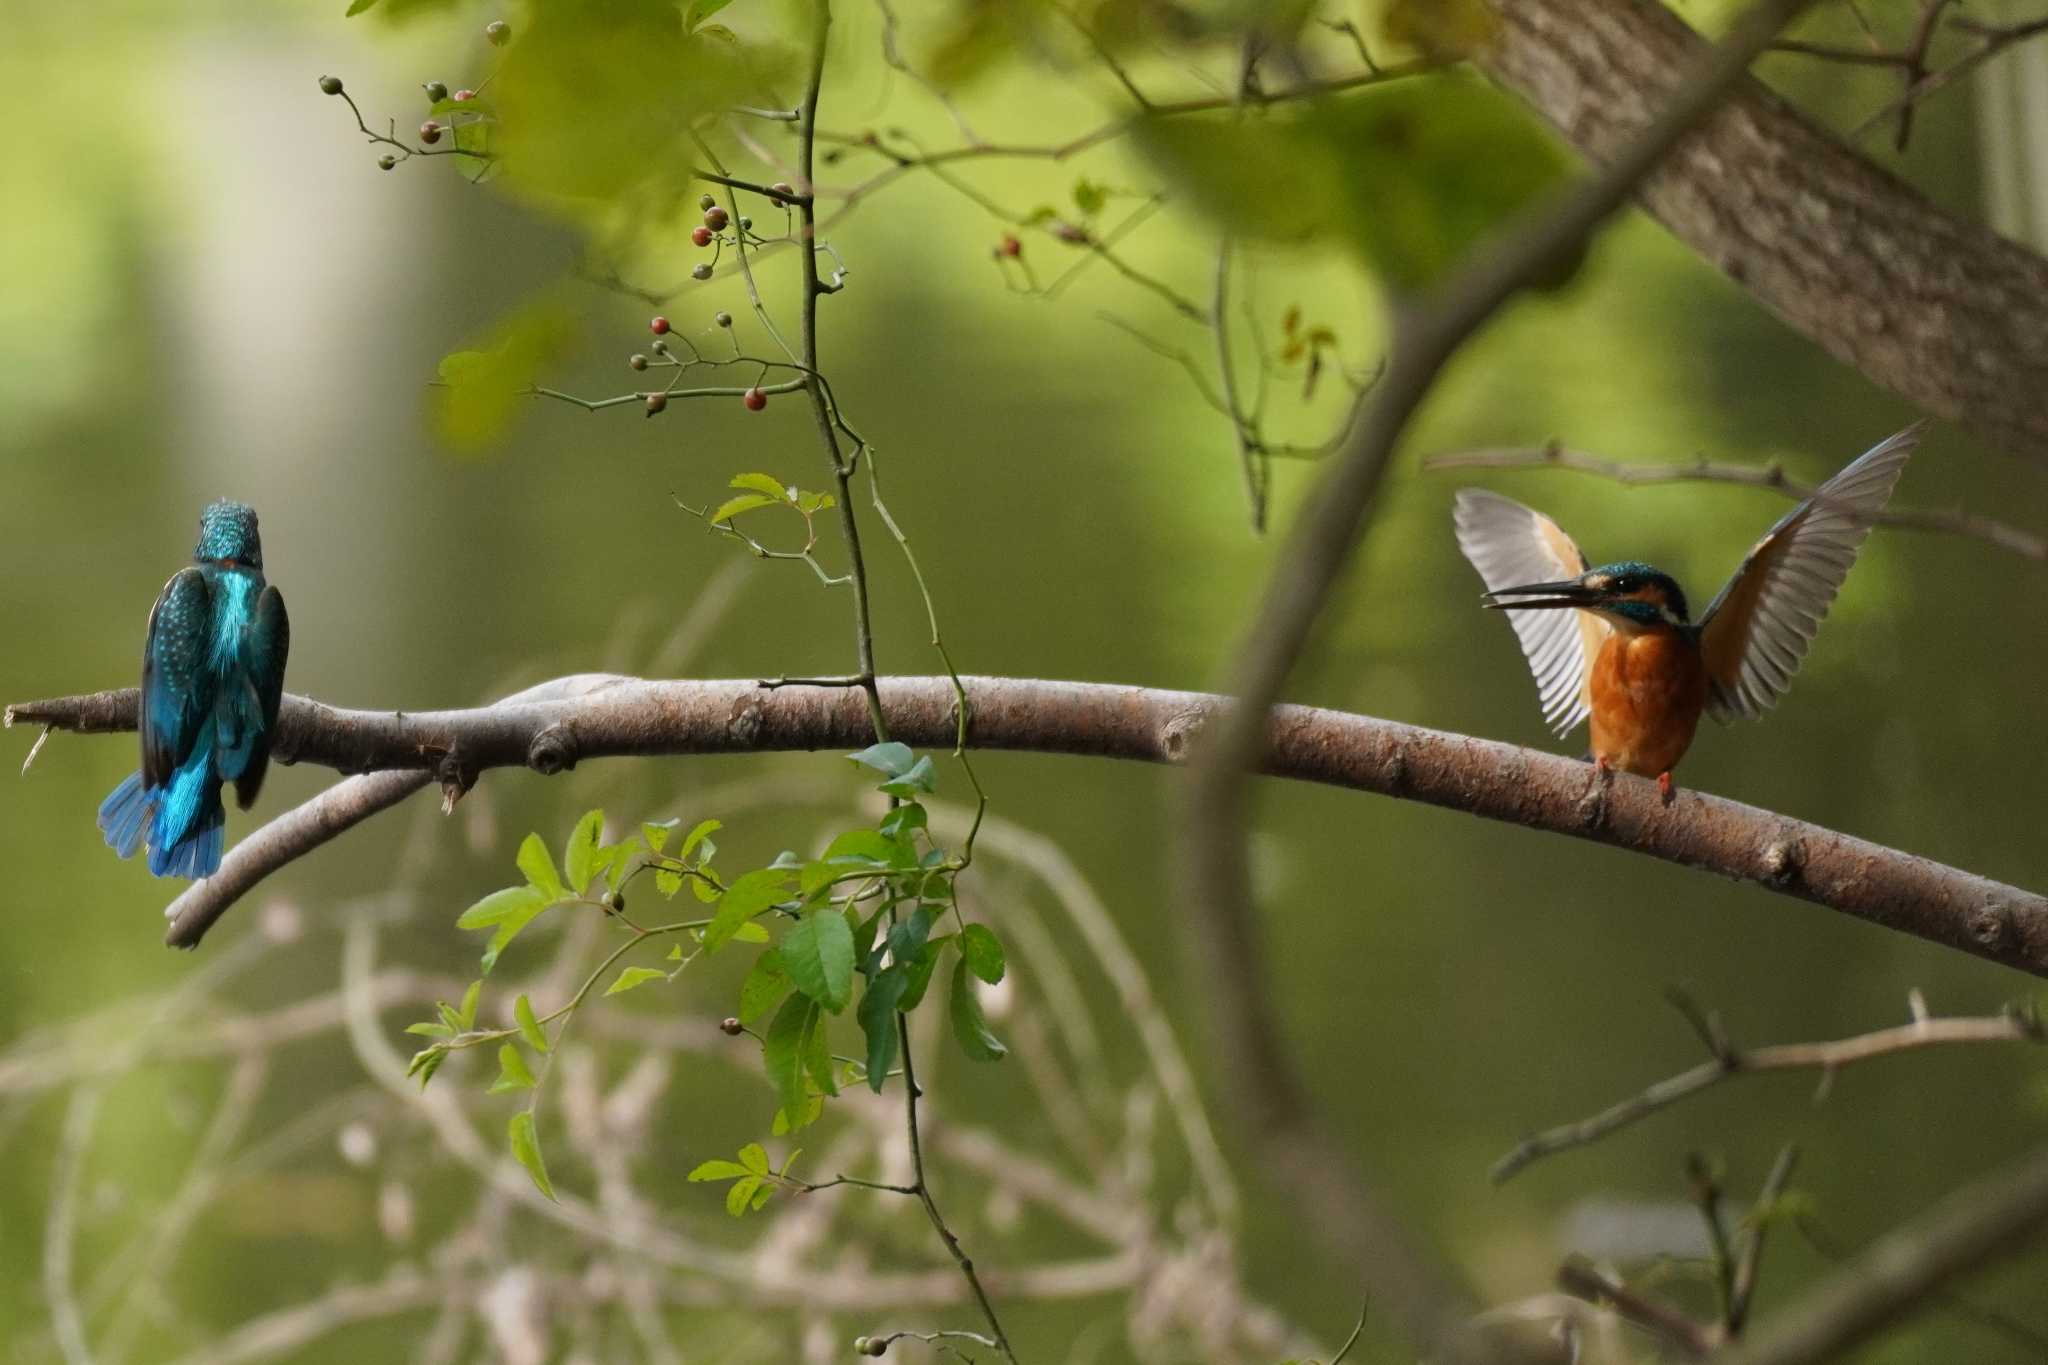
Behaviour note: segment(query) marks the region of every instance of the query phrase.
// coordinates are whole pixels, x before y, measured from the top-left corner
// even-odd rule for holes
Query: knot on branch
[[[573,732],[564,722],[556,722],[539,731],[528,744],[527,765],[543,775],[553,775],[574,767],[577,755]]]
[[[1201,709],[1191,709],[1178,712],[1167,718],[1162,727],[1160,739],[1162,752],[1167,761],[1175,763],[1184,762],[1197,738],[1209,721],[1208,713]]]
[[[729,712],[726,724],[727,733],[738,749],[752,749],[758,740],[765,723],[765,712],[755,699],[744,695],[735,699]]]
[[[1783,888],[1797,881],[1806,862],[1806,851],[1803,840],[1793,838],[1775,841],[1766,849],[1763,861],[1765,880],[1772,887]]]
[[[1985,951],[1997,950],[2005,941],[2009,927],[2006,907],[1997,902],[1989,902],[1972,913],[1967,922],[1970,936]]]

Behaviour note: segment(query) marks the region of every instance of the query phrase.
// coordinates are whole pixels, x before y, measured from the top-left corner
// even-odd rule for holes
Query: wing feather
[[[247,763],[235,782],[237,803],[245,811],[253,805],[264,781],[281,698],[284,674],[289,646],[289,622],[281,595],[275,586],[267,586],[261,593],[245,645],[245,667],[260,715],[260,731],[256,734]]]
[[[164,785],[191,753],[205,718],[212,710],[213,677],[206,665],[206,634],[211,615],[211,593],[201,571],[190,566],[176,573],[167,583],[152,608],[146,633],[139,720],[144,788],[151,789]]]
[[[1483,490],[1465,489],[1456,495],[1454,517],[1458,544],[1489,590],[1577,577],[1590,566],[1578,548],[1553,520],[1511,500]],[[1585,719],[1590,710],[1589,683],[1592,662],[1612,628],[1598,615],[1573,609],[1516,610],[1506,610],[1536,682],[1544,720],[1560,738]]]
[[[1882,510],[1926,427],[1924,421],[1891,436],[1847,466],[1773,527],[1755,546],[1700,620],[1701,647],[1710,678],[1709,708],[1718,718],[1759,717],[1783,695],[1855,559],[1877,513]]]

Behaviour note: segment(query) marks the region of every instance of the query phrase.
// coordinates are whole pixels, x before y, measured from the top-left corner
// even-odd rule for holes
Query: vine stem
[[[832,14],[829,0],[815,0],[811,51],[798,121],[798,153],[801,283],[799,347],[818,435],[836,481],[841,528],[845,539],[853,598],[858,684],[863,694],[877,743],[889,739],[876,676],[870,594],[851,483],[855,469],[840,445],[836,406],[820,373],[817,307],[821,296],[836,291],[844,270],[829,287],[819,279],[814,167],[817,115]],[[932,1195],[925,1164],[918,1106],[920,1095],[912,1053],[912,1039],[907,1016],[898,1011],[896,1020],[905,1091],[905,1122],[912,1163],[911,1188],[965,1280],[1003,1358],[1015,1365],[1017,1358],[975,1267]],[[954,674],[963,732],[967,706]],[[891,522],[900,546],[909,554],[908,543]],[[877,511],[889,520],[876,492]]]

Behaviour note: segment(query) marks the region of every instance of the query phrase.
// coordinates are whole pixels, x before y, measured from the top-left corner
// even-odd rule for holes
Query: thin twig
[[[1711,462],[1703,458],[1688,463],[1638,464],[1604,458],[1552,442],[1539,447],[1482,449],[1428,457],[1421,466],[1427,472],[1480,469],[1560,469],[1592,475],[1626,485],[1703,482],[1765,488],[1797,501],[1812,497],[1818,489],[1789,477],[1776,460],[1760,466]],[[2048,562],[2048,537],[1958,508],[1946,510],[1884,509],[1870,518],[1875,525],[1950,534],[1976,539],[2032,560]]]
[[[1709,1046],[1710,1059],[1664,1080],[1586,1119],[1545,1130],[1524,1140],[1491,1168],[1495,1183],[1509,1179],[1532,1162],[1553,1153],[1591,1144],[1660,1110],[1736,1076],[1788,1070],[1819,1070],[1825,1083],[1843,1067],[1868,1059],[1931,1047],[1999,1042],[2048,1042],[2048,1031],[2031,1009],[2013,1008],[1997,1015],[1977,1017],[1916,1018],[1907,1023],[1834,1041],[1782,1044],[1743,1050],[1728,1044]]]
[[[1635,1292],[1599,1270],[1581,1257],[1568,1258],[1557,1274],[1559,1288],[1591,1303],[1608,1305],[1625,1320],[1649,1331],[1694,1359],[1705,1357],[1716,1345],[1717,1335],[1713,1329],[1657,1299]]]
[[[1761,1189],[1755,1206],[1744,1225],[1734,1267],[1730,1294],[1724,1320],[1727,1335],[1731,1338],[1741,1335],[1746,1325],[1756,1289],[1764,1243],[1777,1206],[1796,1167],[1799,1155],[1797,1147],[1789,1144],[1781,1149]]]

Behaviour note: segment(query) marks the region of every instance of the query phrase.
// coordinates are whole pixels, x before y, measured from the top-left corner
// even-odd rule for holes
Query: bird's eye
[[[1612,590],[1619,593],[1630,593],[1636,591],[1640,585],[1636,579],[1630,576],[1621,576],[1612,581]]]

